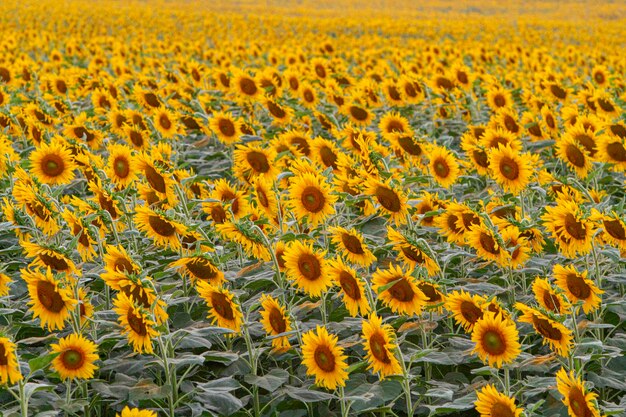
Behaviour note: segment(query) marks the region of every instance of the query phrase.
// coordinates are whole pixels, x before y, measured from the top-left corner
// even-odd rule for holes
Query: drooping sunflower
[[[372,276],[372,288],[378,295],[378,296],[393,312],[408,315],[416,315],[421,313],[428,300],[425,294],[418,288],[416,280],[412,274],[413,270],[404,271],[398,266],[392,266],[386,270],[378,269]]]
[[[74,170],[77,168],[73,160],[70,149],[65,146],[58,140],[53,140],[50,144],[42,143],[31,153],[29,158],[31,165],[31,173],[41,182],[52,185],[59,185],[71,183],[74,177]]]
[[[373,178],[369,178],[366,183],[365,193],[371,196],[374,202],[376,202],[383,210],[383,212],[389,215],[396,225],[401,225],[407,223],[408,205],[408,199],[404,191],[393,185],[388,181],[384,182],[378,179]]]
[[[290,318],[288,316],[286,312],[286,308],[279,303],[274,297],[263,293],[260,300],[262,306],[261,315],[261,322],[267,334],[273,337],[272,340],[272,347],[274,352],[283,352],[289,349],[291,346],[287,336],[279,336],[282,334],[292,330]]]
[[[133,274],[137,275],[140,273],[141,269],[137,263],[131,258],[122,246],[107,245],[105,248],[105,253],[103,257],[104,267],[104,272],[101,277],[109,287],[115,290],[121,290],[119,283],[120,280],[125,278],[126,274]]]
[[[254,179],[261,177],[268,181],[273,180],[279,172],[276,166],[275,161],[277,155],[275,150],[270,147],[265,148],[259,145],[251,144],[246,145],[238,145],[236,149],[233,153],[234,163],[233,171],[237,177],[244,182],[253,182]]]
[[[380,120],[378,124],[380,131],[382,136],[387,139],[395,133],[399,133],[407,135],[412,135],[411,128],[407,119],[396,112],[389,112],[384,115]]]
[[[224,239],[232,241],[240,245],[247,255],[259,260],[267,261],[271,260],[271,255],[262,238],[258,233],[251,229],[251,225],[249,223],[237,221],[226,221],[220,224],[216,224],[215,227],[222,237]]]
[[[321,176],[310,173],[303,173],[291,179],[289,190],[289,206],[299,220],[303,220],[305,216],[314,227],[325,220],[331,215],[335,213],[334,204],[338,198],[332,193],[332,189]]]
[[[486,129],[480,138],[479,143],[487,152],[494,149],[498,149],[499,146],[507,146],[515,152],[521,152],[522,148],[522,141],[510,132],[499,127],[493,128],[491,127]]]
[[[129,408],[127,405],[122,411],[120,414],[116,414],[116,417],[158,417],[156,413],[152,411],[148,410],[143,410],[136,408]]]
[[[143,232],[154,241],[155,245],[166,248],[170,248],[177,251],[181,246],[179,237],[185,234],[187,229],[184,225],[170,219],[163,214],[144,206],[140,206],[135,208],[136,212],[134,218],[138,229]]]
[[[180,269],[184,275],[188,276],[194,284],[198,280],[208,281],[210,283],[215,286],[220,286],[225,282],[224,273],[217,268],[207,257],[200,255],[197,256],[183,257],[171,263],[169,267],[175,267]]]
[[[352,268],[344,263],[340,257],[335,260],[329,262],[329,273],[334,283],[340,287],[340,292],[345,305],[348,311],[352,317],[356,317],[359,313],[364,316],[371,310],[365,291],[364,284],[361,278],[357,276],[356,271]]]
[[[427,299],[426,306],[427,309],[438,311],[439,313],[443,313],[443,306],[445,302],[446,296],[438,289],[440,288],[438,284],[432,282],[428,282],[424,280],[417,280],[417,287],[423,292]]]
[[[523,237],[518,227],[513,225],[508,225],[502,229],[501,236],[506,248],[509,253],[507,265],[513,268],[517,268],[525,264],[531,256],[532,248],[526,237]]]
[[[477,353],[479,357],[483,362],[487,361],[490,366],[500,368],[503,363],[511,363],[521,353],[521,346],[519,342],[519,335],[515,323],[502,317],[502,315],[489,312],[484,312],[483,316],[476,322],[472,331],[471,340],[475,343],[475,347],[472,353]]]
[[[333,390],[340,386],[344,387],[348,376],[347,370],[348,366],[346,361],[348,357],[343,354],[343,348],[338,346],[338,340],[337,336],[329,334],[325,327],[317,326],[316,330],[311,330],[303,334],[301,347],[303,359],[302,363],[307,367],[307,375],[315,376],[315,383],[320,386]]]
[[[70,316],[71,310],[79,302],[72,297],[72,291],[68,288],[63,287],[61,282],[53,275],[51,269],[48,267],[45,273],[36,270],[22,269],[21,272],[22,279],[26,282],[30,299],[28,303],[31,307],[34,318],[40,317],[41,327],[46,327],[51,331],[63,329],[65,326],[65,322]]]
[[[53,369],[57,372],[62,380],[71,379],[91,379],[98,368],[94,363],[99,358],[96,344],[79,334],[72,334],[59,340],[59,344],[51,344],[52,352],[59,354],[53,359],[51,364]]]
[[[565,369],[561,368],[556,374],[557,389],[564,397],[562,401],[564,405],[568,408],[568,412],[571,417],[600,417],[600,413],[596,406],[595,401],[597,394],[592,392],[588,392],[581,377],[576,377],[574,370],[567,373]]]
[[[328,229],[331,234],[331,240],[337,247],[348,261],[366,267],[370,266],[376,259],[363,240],[363,235],[354,229],[350,230],[340,227],[331,227]]]
[[[576,141],[570,135],[565,135],[556,141],[556,149],[558,157],[567,164],[567,166],[575,172],[577,176],[583,179],[587,177],[592,167],[591,159],[586,149]]]
[[[93,259],[96,255],[94,247],[96,243],[89,231],[88,225],[83,223],[83,219],[78,217],[76,214],[71,211],[66,209],[62,214],[63,219],[65,220],[70,229],[73,236],[77,238],[77,246],[76,247],[83,261],[87,261]]]
[[[570,312],[570,305],[563,295],[556,292],[554,290],[547,279],[536,277],[532,285],[532,290],[536,300],[546,310],[556,314],[566,314]]]
[[[429,161],[429,172],[438,184],[445,188],[448,188],[455,183],[460,173],[460,167],[458,162],[454,155],[446,147],[440,146],[433,146],[428,153]]]
[[[514,194],[518,194],[528,186],[533,172],[529,156],[517,153],[507,146],[499,145],[497,149],[491,149],[488,155],[490,172],[494,180],[506,191]]]
[[[12,281],[10,277],[4,273],[0,273],[0,297],[5,296],[9,293],[9,285]]]
[[[226,289],[221,287],[215,286],[205,281],[197,281],[196,288],[198,293],[205,301],[209,309],[209,317],[213,323],[220,327],[231,329],[236,333],[239,333],[242,325],[243,315],[234,299],[234,295]]]
[[[287,276],[290,280],[294,282],[295,286],[311,296],[318,297],[332,285],[332,279],[327,269],[327,264],[324,258],[325,252],[319,252],[314,250],[312,245],[303,243],[302,241],[292,241],[285,250],[284,255],[285,265]]]
[[[422,248],[413,242],[409,241],[407,237],[390,226],[387,226],[387,238],[390,243],[393,244],[393,248],[399,253],[404,262],[405,262],[413,268],[420,266],[426,269],[429,276],[435,276],[440,270],[440,268],[436,261]]]
[[[480,417],[519,417],[524,410],[515,406],[515,399],[497,391],[494,385],[488,385],[483,387],[480,392],[477,392],[477,399],[475,402],[476,410],[480,413]]]
[[[274,191],[272,182],[267,180],[262,177],[257,177],[252,184],[257,207],[263,210],[268,218],[273,219],[277,214],[279,209],[277,196],[275,191]]]
[[[364,340],[363,346],[367,354],[366,358],[369,364],[368,369],[372,369],[373,373],[378,373],[382,379],[392,375],[397,375],[402,373],[402,368],[395,354],[396,345],[394,342],[395,336],[394,331],[392,326],[388,324],[382,325],[382,319],[372,312],[368,319],[362,321],[362,337]]]
[[[572,346],[572,332],[562,324],[551,319],[542,313],[521,303],[516,303],[515,307],[523,314],[518,319],[519,322],[523,322],[531,324],[537,332],[543,336],[543,344],[548,343],[552,349],[556,351],[561,356],[566,357],[569,353]]]
[[[486,260],[495,262],[499,265],[505,265],[510,258],[510,254],[500,242],[502,242],[502,238],[496,234],[496,232],[492,230],[483,223],[472,226],[470,230],[466,235],[466,240],[467,244],[476,250],[478,256]]]
[[[477,321],[483,317],[483,309],[482,307],[486,302],[485,298],[476,294],[472,295],[464,290],[459,291],[454,291],[446,295],[445,307],[449,312],[453,314],[455,321],[467,331],[472,331]]]
[[[0,385],[10,384],[14,384],[23,379],[20,369],[16,354],[16,344],[6,337],[0,337]]]
[[[152,339],[159,335],[158,331],[154,329],[155,323],[149,316],[148,312],[139,306],[132,297],[127,296],[124,292],[119,292],[114,299],[114,311],[118,316],[118,323],[123,327],[122,334],[127,334],[128,341],[132,345],[134,352],[151,354],[153,352]]]
[[[569,301],[573,303],[583,301],[583,312],[588,313],[595,311],[601,305],[601,299],[600,295],[605,292],[598,288],[591,280],[587,278],[588,270],[580,272],[572,265],[564,266],[558,264],[553,267],[553,276],[557,286],[564,291]]]
[[[105,171],[108,177],[121,189],[126,188],[135,181],[137,177],[134,158],[129,147],[121,144],[111,144],[108,148],[109,153],[108,162]]]
[[[434,226],[434,224],[437,214],[430,212],[435,212],[440,209],[443,209],[445,205],[436,195],[427,191],[421,191],[419,201],[415,208],[416,212],[415,215],[420,224],[426,226]]]
[[[145,152],[136,154],[135,159],[135,166],[138,171],[144,174],[146,180],[156,195],[157,201],[161,200],[165,200],[172,206],[176,204],[177,198],[174,192],[174,180],[171,173],[166,172],[153,156]]]
[[[555,240],[558,247],[562,254],[568,257],[573,257],[579,254],[586,254],[591,251],[592,243],[592,238],[594,231],[593,222],[583,216],[582,209],[577,202],[563,199],[559,199],[556,206],[546,207],[546,213],[541,216],[544,225]]]

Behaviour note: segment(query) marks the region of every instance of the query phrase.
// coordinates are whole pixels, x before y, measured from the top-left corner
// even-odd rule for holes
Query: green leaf
[[[251,375],[246,375],[244,378],[245,382],[255,386],[258,386],[270,392],[274,392],[284,384],[289,378],[289,373],[282,369],[275,368],[265,375],[261,376]]]
[[[39,370],[44,368],[50,364],[53,359],[57,357],[59,353],[51,353],[46,355],[42,356],[29,360],[28,365],[29,363],[30,372],[33,373]]]

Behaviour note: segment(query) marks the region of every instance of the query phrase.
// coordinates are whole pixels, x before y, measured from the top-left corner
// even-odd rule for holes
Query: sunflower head
[[[93,363],[98,360],[97,347],[93,342],[78,334],[72,334],[59,340],[59,344],[52,344],[52,352],[59,354],[52,360],[52,367],[58,372],[61,379],[88,379],[93,378],[94,372],[98,367]]]
[[[488,362],[490,366],[501,367],[503,363],[510,363],[521,353],[521,346],[519,342],[519,335],[514,322],[503,318],[501,314],[495,314],[491,312],[485,312],[481,318],[477,320],[472,331],[471,339],[476,344],[473,352],[477,354],[483,362]]]
[[[317,385],[333,390],[340,386],[344,386],[348,377],[347,370],[346,356],[343,353],[343,349],[338,346],[338,337],[328,333],[325,327],[317,326],[316,330],[312,330],[302,335],[302,351],[303,363],[307,369],[307,375],[315,376],[315,381]]]

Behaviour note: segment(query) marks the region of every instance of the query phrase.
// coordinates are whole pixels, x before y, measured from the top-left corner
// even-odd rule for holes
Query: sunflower
[[[255,98],[257,95],[261,94],[261,90],[257,84],[255,77],[249,75],[242,71],[239,71],[234,77],[231,83],[235,90],[238,94],[239,98],[246,100]]]
[[[380,120],[378,126],[382,136],[385,138],[389,138],[393,133],[398,133],[411,136],[413,133],[407,119],[396,112],[389,112],[384,115]]]
[[[511,363],[520,353],[519,335],[515,323],[502,317],[502,315],[489,312],[484,312],[483,316],[476,322],[472,331],[471,340],[475,343],[475,347],[472,353],[477,353],[480,359],[484,362],[487,360],[490,366],[500,368],[503,363]]]
[[[148,148],[150,143],[150,136],[147,130],[140,128],[140,127],[128,124],[124,124],[122,128],[126,141],[134,147],[135,149],[140,151]]]
[[[417,280],[417,286],[425,295],[427,300],[426,305],[427,309],[434,310],[438,311],[439,313],[443,313],[443,305],[445,302],[446,297],[439,289],[439,285],[435,283],[429,282],[422,280]]]
[[[345,103],[340,110],[344,114],[349,118],[350,122],[358,126],[366,127],[370,125],[374,117],[373,113],[369,111],[366,107],[359,104],[355,102],[350,101]]]
[[[65,146],[58,140],[53,140],[50,144],[42,143],[31,153],[29,158],[31,166],[31,172],[41,182],[52,185],[60,185],[70,183],[74,178],[74,170],[77,168],[73,160],[70,149]]]
[[[250,144],[248,145],[238,145],[233,153],[233,158],[234,166],[233,170],[236,176],[244,182],[253,182],[254,179],[261,177],[268,181],[273,180],[279,172],[275,164],[277,153],[272,147],[264,148],[258,145]]]
[[[442,234],[447,238],[448,242],[463,245],[465,244],[466,236],[470,229],[481,222],[480,217],[470,208],[463,204],[452,202],[447,205],[444,212],[435,218],[435,225],[440,229]]]
[[[511,92],[497,85],[492,85],[489,89],[486,95],[487,102],[489,106],[492,110],[496,110],[502,108],[511,107],[513,104],[513,98]]]
[[[127,334],[128,341],[133,346],[133,350],[138,353],[153,353],[152,339],[158,336],[159,332],[154,329],[155,322],[149,318],[148,313],[136,303],[134,299],[128,296],[125,293],[121,292],[115,296],[113,310],[118,316],[118,323],[123,327],[122,334]]]
[[[111,144],[108,148],[109,153],[108,162],[105,171],[108,177],[116,184],[119,189],[124,189],[133,183],[137,178],[134,158],[129,147],[119,144]]]
[[[100,276],[110,288],[120,291],[119,280],[126,278],[126,274],[132,275],[131,274],[137,275],[141,272],[141,268],[139,266],[128,254],[125,249],[121,246],[105,245],[105,253],[103,257],[104,267],[104,273]]]
[[[491,149],[488,155],[490,172],[495,181],[507,192],[518,194],[528,186],[533,172],[529,156],[517,153],[508,146],[499,145],[497,149]]]
[[[510,259],[510,255],[502,243],[502,237],[485,225],[485,224],[482,223],[472,226],[470,230],[466,235],[466,241],[468,245],[475,249],[479,257],[489,261],[493,261],[502,266],[506,264]]]
[[[243,222],[234,222],[226,221],[220,224],[216,224],[215,228],[222,238],[236,243],[240,245],[248,256],[251,256],[258,260],[269,261],[271,260],[271,255],[260,235],[252,229],[250,225]]]
[[[556,374],[557,389],[564,397],[562,401],[564,405],[568,408],[568,412],[571,417],[600,417],[600,413],[596,406],[595,401],[597,394],[587,391],[584,385],[582,378],[575,376],[574,371],[570,371],[569,375],[563,367]]]
[[[136,408],[132,408],[132,409],[127,406],[122,410],[121,414],[116,414],[116,417],[158,417],[156,413],[152,411],[148,410],[143,410]]]
[[[221,142],[227,145],[237,142],[242,132],[241,129],[241,123],[236,119],[230,115],[222,112],[215,112],[209,122],[209,126],[213,132]]]
[[[593,99],[596,104],[596,114],[601,117],[605,119],[611,120],[617,118],[621,112],[621,108],[615,104],[610,93],[599,88],[594,95]]]
[[[594,231],[593,223],[583,216],[582,210],[577,202],[559,199],[556,206],[552,207],[546,207],[546,213],[541,216],[545,226],[555,240],[561,252],[568,257],[573,257],[579,254],[585,254],[591,252],[592,238]]]
[[[267,111],[272,116],[274,125],[281,126],[288,125],[293,117],[293,110],[289,107],[285,106],[281,106],[277,101],[271,98],[267,97],[264,100],[264,104]]]
[[[327,264],[324,258],[326,252],[316,252],[310,244],[308,245],[300,241],[293,241],[285,250],[284,255],[285,267],[288,278],[294,282],[295,286],[311,296],[318,297],[332,285],[332,279],[328,272]]]
[[[217,325],[217,326],[233,330],[235,333],[239,333],[241,328],[243,317],[239,307],[234,300],[234,295],[226,289],[218,286],[215,286],[205,281],[197,281],[196,286],[198,293],[205,301],[209,309],[209,317],[212,323]]]
[[[324,180],[321,176],[310,173],[303,173],[291,179],[289,190],[289,206],[297,218],[302,221],[306,217],[314,227],[323,222],[330,216],[335,213],[334,204],[338,198],[331,193],[332,189]]]
[[[281,334],[292,331],[291,322],[286,312],[286,308],[279,303],[276,299],[271,296],[263,293],[260,300],[262,308],[261,313],[261,322],[267,334],[273,337],[272,340],[272,347],[274,352],[283,352],[289,349],[291,346],[287,336],[281,336]]]
[[[421,313],[428,300],[425,294],[417,287],[417,283],[412,274],[413,270],[404,271],[398,266],[392,266],[386,270],[377,269],[372,276],[372,289],[377,293],[379,298],[395,313],[410,315],[416,315]]]
[[[600,213],[597,209],[592,209],[591,219],[595,221],[603,230],[601,237],[602,240],[607,243],[622,250],[626,250],[626,224],[614,210],[610,215]]]
[[[62,380],[69,379],[91,379],[98,368],[94,363],[98,359],[97,348],[96,344],[89,340],[78,334],[72,334],[59,340],[59,344],[51,344],[52,353],[59,354],[52,361],[51,366],[59,375]]]
[[[408,212],[408,199],[404,191],[399,189],[388,181],[384,182],[375,178],[370,177],[365,184],[365,193],[371,196],[374,201],[381,207],[385,213],[388,213],[397,226],[406,223]]]
[[[263,211],[269,219],[275,218],[279,210],[277,194],[273,188],[273,184],[270,179],[269,181],[262,177],[256,177],[251,185],[254,192],[254,199],[257,203],[257,207]]]
[[[548,311],[558,314],[565,314],[570,312],[570,305],[563,295],[556,293],[550,284],[547,279],[536,277],[532,285],[532,290],[536,300],[540,305]]]
[[[77,269],[75,264],[64,254],[50,247],[27,241],[21,241],[20,244],[25,252],[27,257],[35,258],[30,265],[45,268],[50,268],[56,272],[64,272],[68,274],[75,273],[80,275],[80,271]]]
[[[595,311],[601,305],[601,299],[600,295],[605,292],[601,290],[587,277],[588,270],[580,272],[572,265],[564,266],[558,264],[553,267],[553,276],[557,286],[564,291],[569,301],[573,303],[580,301],[583,302],[583,312],[588,313]]]
[[[354,269],[347,265],[339,258],[334,261],[329,261],[329,273],[334,283],[341,288],[340,293],[348,311],[352,317],[356,317],[359,313],[364,316],[371,310],[365,291],[363,280],[359,277]]]
[[[368,369],[372,369],[372,372],[379,373],[381,380],[388,376],[402,374],[402,368],[395,354],[396,345],[393,341],[395,337],[394,331],[392,326],[388,324],[382,325],[382,319],[372,312],[368,319],[362,321],[362,337],[364,340],[363,346],[367,354],[366,358],[369,364]]]
[[[420,217],[418,217],[419,223],[424,226],[433,226],[437,215],[431,213],[443,208],[444,204],[433,194],[427,191],[422,191],[420,194],[420,198],[418,203],[415,208],[416,208],[416,215]]]
[[[96,242],[90,234],[88,225],[83,223],[83,217],[79,218],[76,214],[67,209],[63,211],[62,216],[71,230],[71,234],[76,238],[77,249],[83,261],[88,261],[93,259],[96,255],[94,247],[97,246]]]
[[[571,136],[566,134],[556,141],[556,152],[558,157],[567,164],[570,169],[574,170],[577,176],[583,179],[587,177],[592,167],[592,161],[585,147],[581,145]]]
[[[517,320],[521,322],[532,324],[536,332],[542,335],[544,344],[548,343],[552,349],[556,351],[560,356],[567,357],[572,346],[572,332],[560,323],[552,320],[547,316],[536,310],[521,303],[516,303],[515,306],[522,314]]]
[[[448,188],[455,183],[459,175],[460,171],[459,163],[452,153],[445,147],[440,146],[433,146],[428,153],[429,163],[428,165],[430,174],[438,184],[445,188]]]
[[[163,138],[167,139],[171,138],[180,133],[180,126],[174,113],[166,108],[161,107],[154,112],[153,119],[153,125]]]
[[[341,152],[337,146],[333,141],[320,137],[316,137],[311,144],[311,149],[313,156],[317,161],[321,165],[326,168],[331,167],[334,169],[338,168],[337,162],[338,158],[338,154]]]
[[[30,299],[28,303],[31,307],[34,318],[40,318],[42,328],[47,326],[50,331],[59,330],[65,328],[65,321],[70,317],[71,311],[78,302],[73,298],[71,290],[62,286],[61,282],[53,276],[51,269],[47,268],[45,274],[38,271],[26,269],[21,270],[22,279],[26,282]]]
[[[480,413],[480,417],[519,417],[524,410],[515,406],[515,399],[499,392],[497,390],[493,385],[488,385],[483,387],[480,392],[477,392],[477,399],[475,402],[476,410]]]
[[[350,230],[340,227],[331,227],[328,229],[331,234],[331,240],[337,247],[348,261],[368,268],[376,259],[363,240],[363,235],[354,229]]]
[[[12,281],[10,277],[4,273],[0,273],[0,297],[5,296],[9,294],[9,285]]]
[[[480,138],[479,143],[485,150],[487,152],[493,149],[497,149],[501,146],[508,146],[513,152],[520,152],[522,149],[522,141],[510,132],[499,127],[495,128],[487,128]]]
[[[315,331],[311,330],[303,334],[301,347],[303,360],[302,362],[307,368],[307,375],[315,376],[315,383],[320,386],[333,390],[339,386],[343,387],[348,377],[347,368],[348,370],[347,357],[343,353],[343,348],[338,346],[338,338],[334,335],[329,335],[325,327],[318,326]]]
[[[472,331],[475,325],[483,316],[483,306],[486,302],[485,298],[476,294],[472,295],[464,290],[459,291],[455,291],[446,295],[445,307],[449,312],[453,314],[455,321],[467,331]]]
[[[513,225],[507,225],[502,229],[501,234],[502,239],[506,248],[509,253],[507,265],[513,268],[517,268],[524,265],[531,257],[532,247],[528,242],[527,238],[523,237],[518,227]]]
[[[183,257],[171,263],[169,267],[175,267],[182,271],[182,273],[190,278],[194,282],[200,280],[207,281],[215,286],[219,286],[225,283],[224,274],[206,257],[202,255],[196,255],[198,256]]]
[[[155,193],[155,197],[159,200],[165,200],[172,206],[176,204],[177,199],[174,193],[174,181],[171,174],[165,171],[160,163],[152,156],[145,152],[136,154],[135,159],[135,168],[144,175],[147,182]]]
[[[598,155],[597,159],[600,161],[612,164],[612,168],[617,171],[623,172],[626,171],[626,145],[623,138],[616,135],[607,134],[600,137],[597,143],[598,151]],[[626,139],[626,132],[624,132],[624,136]],[[621,125],[616,125],[621,127]]]
[[[187,233],[187,228],[183,225],[170,219],[163,214],[153,210],[145,206],[140,206],[135,208],[136,212],[134,218],[138,229],[144,232],[147,236],[153,240],[155,245],[165,248],[170,248],[177,251],[181,246],[179,237]]]
[[[5,337],[0,337],[0,385],[10,384],[14,384],[23,379],[20,369],[16,354],[16,345],[9,339]]]
[[[440,268],[436,261],[422,248],[409,240],[406,236],[389,226],[387,227],[387,240],[392,244],[394,249],[399,253],[402,260],[412,268],[419,266],[425,268],[429,276],[435,276],[440,270]]]
[[[234,186],[230,185],[225,179],[220,179],[214,182],[214,188],[210,195],[211,199],[217,200],[222,202],[222,204],[217,203],[222,213],[219,213],[219,209],[216,208],[215,203],[210,203],[203,206],[203,210],[212,216],[214,220],[218,217],[223,216],[225,217],[217,223],[223,223],[225,219],[226,213],[224,207],[225,203],[229,204],[230,210],[235,219],[238,219],[245,216],[248,212],[248,202],[243,191],[238,189]]]

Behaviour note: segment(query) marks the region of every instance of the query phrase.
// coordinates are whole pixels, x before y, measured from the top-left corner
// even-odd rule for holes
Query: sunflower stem
[[[341,411],[341,416],[343,417],[347,417],[349,414],[349,407],[346,403],[345,396],[344,388],[343,386],[339,386],[339,395]]]
[[[247,324],[248,322],[247,320],[243,322],[242,331],[244,338],[248,354],[250,367],[252,375],[256,376],[258,371],[258,366],[256,353],[252,343],[252,341]],[[253,385],[252,389],[254,413],[255,417],[260,417],[260,405],[258,389],[258,385]]]
[[[405,396],[405,402],[407,410],[407,415],[412,417],[413,413],[413,408],[411,394],[411,379],[409,371],[404,361],[404,358],[401,351],[399,343],[397,345],[396,352],[399,361],[402,367],[403,377],[403,389]]]
[[[504,372],[504,386],[505,394],[510,397],[511,396],[510,383],[510,371],[508,366],[504,366],[503,370]]]
[[[19,401],[20,405],[21,417],[28,417],[28,399],[25,394],[25,386],[26,382],[24,380],[20,380],[18,384],[19,392]]]

